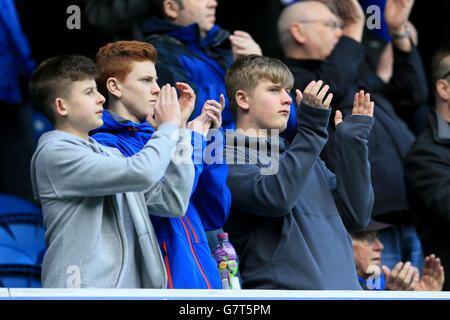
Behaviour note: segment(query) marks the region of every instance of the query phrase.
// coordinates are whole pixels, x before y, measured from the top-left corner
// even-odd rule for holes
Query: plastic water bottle
[[[236,252],[234,248],[229,241],[227,233],[219,233],[218,236],[219,243],[216,248],[215,253],[215,258],[218,264],[220,276],[221,277],[222,289],[241,289],[239,279],[237,276],[238,272],[238,267],[237,256]]]

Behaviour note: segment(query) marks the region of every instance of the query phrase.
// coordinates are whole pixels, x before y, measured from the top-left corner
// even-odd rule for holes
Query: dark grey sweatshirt
[[[337,128],[336,133],[336,175],[329,171],[319,156],[327,140],[327,127],[330,111],[302,104],[298,111],[297,133],[290,145],[281,139],[266,139],[245,137],[246,146],[235,146],[233,136],[237,133],[227,133],[226,146],[227,161],[229,168],[228,186],[232,194],[232,206],[229,220],[224,227],[237,251],[240,259],[240,269],[244,288],[314,290],[361,290],[356,273],[351,240],[348,232],[364,228],[369,221],[374,199],[371,183],[367,143],[374,121],[372,117],[357,115],[347,117]],[[247,164],[237,164],[229,159],[231,153],[246,159]],[[256,152],[266,141],[272,153]],[[262,169],[270,166],[276,169],[270,174],[262,173]],[[279,161],[274,155],[279,148]],[[272,163],[267,164],[272,157]]]

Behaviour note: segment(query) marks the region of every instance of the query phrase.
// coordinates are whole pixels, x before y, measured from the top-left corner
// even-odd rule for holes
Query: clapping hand
[[[381,268],[385,276],[385,290],[404,291],[411,291],[415,289],[419,281],[419,273],[418,269],[412,266],[410,262],[402,263],[404,262],[399,262],[391,271],[388,267],[383,265]]]
[[[322,79],[317,81],[311,81],[308,85],[304,90],[303,95],[303,99],[304,103],[317,107],[327,109],[330,107],[331,102],[333,95],[332,93],[329,93],[325,100],[323,100],[325,96],[329,89],[328,84],[322,87],[323,83]],[[296,102],[299,103],[302,99],[300,90],[296,89],[297,95]],[[299,96],[300,93],[300,98]]]
[[[404,33],[404,29],[407,22],[415,0],[386,0],[384,15],[385,20],[390,32],[393,33]]]
[[[176,82],[176,86],[180,93],[179,104],[180,104],[181,116],[181,127],[186,127],[186,123],[193,111],[195,107],[195,102],[196,96],[193,89],[186,83],[180,82]]]
[[[187,128],[197,132],[205,136],[207,135],[209,129],[218,129],[222,124],[222,118],[221,113],[225,106],[225,99],[223,93],[220,96],[220,103],[214,100],[207,100],[204,105],[201,114],[197,117],[191,121],[187,123]]]
[[[443,267],[440,262],[440,259],[433,254],[426,257],[424,261],[424,266],[422,272],[422,276],[417,285],[415,290],[419,291],[441,291],[443,286],[445,277],[444,276],[444,271]]]
[[[374,104],[375,103],[370,100],[370,94],[366,93],[362,90],[355,94],[354,99],[353,107],[352,111],[352,115],[363,115],[373,117],[374,108]],[[343,120],[343,117],[341,111],[337,110],[336,111],[335,118],[334,120],[336,128]]]
[[[180,107],[177,94],[176,89],[169,84],[165,84],[161,89],[158,99],[152,112],[149,113],[146,119],[146,121],[156,129],[163,123],[170,122],[174,124],[179,127],[181,123],[181,116]]]

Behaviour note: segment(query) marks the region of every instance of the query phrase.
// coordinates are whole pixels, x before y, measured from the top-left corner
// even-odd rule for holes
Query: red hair
[[[150,60],[154,63],[156,62],[157,54],[156,50],[152,44],[146,42],[134,41],[118,41],[113,43],[110,43],[100,48],[96,55],[96,62],[98,73],[97,84],[101,93],[106,97],[108,96],[108,91],[106,87],[106,83],[108,78],[112,77],[116,78],[120,81],[124,81],[129,72],[131,72],[133,62],[137,61],[138,62]]]

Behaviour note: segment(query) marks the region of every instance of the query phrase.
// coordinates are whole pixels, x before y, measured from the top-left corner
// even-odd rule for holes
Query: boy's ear
[[[122,96],[122,94],[119,81],[115,78],[113,77],[109,77],[106,82],[106,87],[109,93],[116,97],[117,98],[121,98]]]
[[[167,16],[170,20],[174,20],[178,18],[178,13],[180,9],[180,8],[179,4],[175,1],[171,0],[164,0],[163,5],[163,9],[165,16]]]
[[[242,90],[237,90],[235,96],[236,102],[238,106],[242,109],[246,111],[248,111],[248,110],[250,106],[248,100],[248,96],[246,92]]]
[[[67,116],[68,112],[66,105],[66,102],[61,98],[56,98],[54,102],[53,108],[57,115],[59,115],[63,117]]]
[[[449,88],[450,84],[445,80],[444,79],[440,79],[436,82],[435,86],[437,93],[442,100],[446,101],[450,100],[449,92],[450,92]]]
[[[295,21],[290,24],[289,31],[292,37],[297,43],[304,44],[306,40],[304,35],[303,32],[303,27],[299,22]]]

